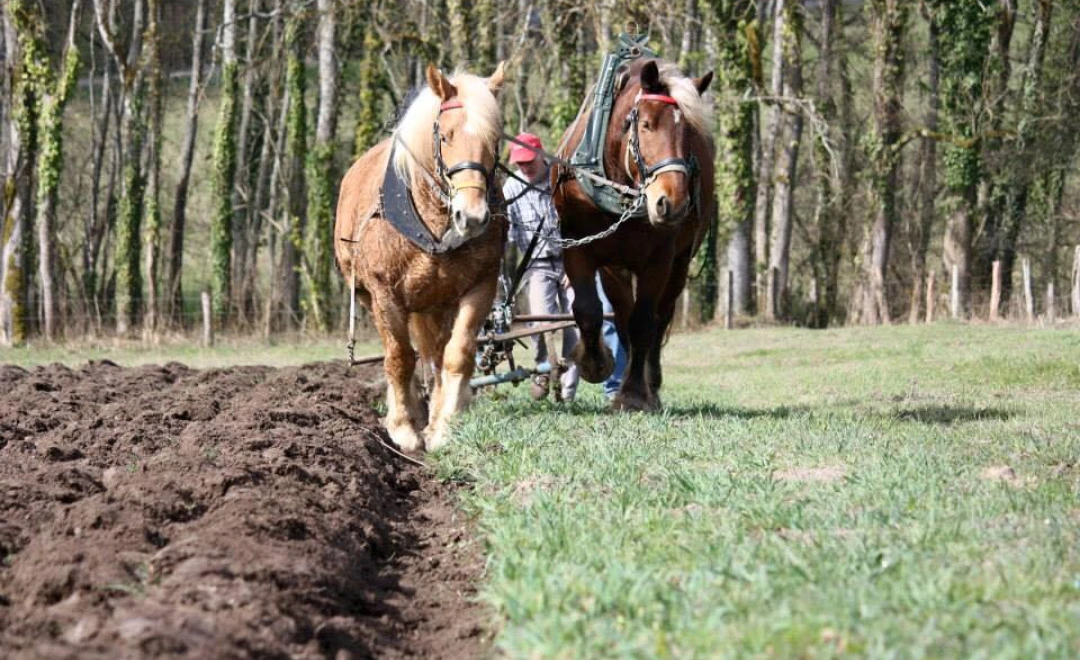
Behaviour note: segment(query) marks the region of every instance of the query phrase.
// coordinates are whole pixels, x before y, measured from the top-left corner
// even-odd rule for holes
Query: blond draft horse
[[[496,98],[504,79],[502,63],[488,79],[461,72],[448,77],[432,65],[427,68],[427,86],[408,107],[391,136],[361,156],[347,172],[341,184],[334,237],[337,263],[348,285],[355,283],[358,298],[370,311],[385,348],[384,366],[387,383],[387,412],[384,422],[392,440],[404,451],[435,450],[447,442],[448,421],[468,404],[478,330],[492,308],[507,230],[505,217],[489,204],[492,177],[502,125],[501,110]],[[397,178],[406,184],[415,213],[433,237],[455,237],[453,249],[438,254],[425,251],[403,236],[387,219],[381,191],[391,154]],[[433,387],[426,415],[416,379],[417,351],[422,362],[433,369]]]
[[[637,188],[646,198],[647,217],[630,219],[608,237],[564,250],[564,265],[576,295],[572,310],[582,336],[573,356],[587,382],[601,382],[613,372],[611,353],[601,341],[602,309],[595,285],[595,274],[599,269],[605,292],[613,304],[620,341],[629,347],[629,363],[613,407],[622,410],[656,410],[660,405],[659,391],[662,383],[660,355],[680,295],[686,283],[690,263],[716,213],[714,186],[715,149],[710,132],[709,111],[702,97],[712,78],[711,71],[698,79],[685,78],[672,63],[640,58],[617,78],[614,103],[603,152],[605,175],[618,183]],[[561,234],[568,239],[590,237],[613,225],[619,218],[598,208],[568,171],[553,168],[554,202],[559,213]],[[565,134],[560,155],[567,159],[582,141],[587,117],[579,116]]]

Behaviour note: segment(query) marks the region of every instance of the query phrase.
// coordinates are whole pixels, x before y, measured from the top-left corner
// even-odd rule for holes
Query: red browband
[[[459,100],[450,100],[442,103],[440,107],[440,111],[444,111],[452,109],[460,108],[464,107],[462,102]]]
[[[672,96],[661,94],[641,94],[638,100],[641,101],[656,101],[676,106],[680,105]]]

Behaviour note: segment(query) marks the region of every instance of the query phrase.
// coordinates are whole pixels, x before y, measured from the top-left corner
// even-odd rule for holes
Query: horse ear
[[[640,74],[641,86],[646,93],[658,93],[663,91],[660,83],[660,77],[657,65],[654,60],[650,60],[643,67]]]
[[[694,86],[697,88],[699,95],[703,95],[708,88],[713,78],[713,72],[710,71],[699,78],[693,79]]]
[[[449,81],[440,69],[429,63],[426,71],[426,75],[428,83],[432,90],[439,96],[443,102],[453,97],[457,94],[457,90]]]
[[[497,95],[501,89],[503,85],[505,77],[505,60],[499,63],[495,71],[487,80],[488,87],[493,95]]]

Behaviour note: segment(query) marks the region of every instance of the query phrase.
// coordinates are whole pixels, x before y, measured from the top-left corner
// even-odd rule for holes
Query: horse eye
[[[642,129],[646,131],[652,131],[652,126],[648,120],[642,122]]]
[[[450,140],[449,136],[446,134],[440,134],[440,141],[444,144],[449,144]]]

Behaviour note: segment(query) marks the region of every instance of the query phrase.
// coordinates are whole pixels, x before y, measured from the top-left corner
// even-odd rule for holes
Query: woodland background
[[[327,332],[342,327],[348,308],[330,244],[338,180],[353,158],[383,137],[429,62],[488,74],[507,59],[511,81],[502,94],[507,131],[533,130],[552,148],[575,115],[617,33],[633,27],[649,34],[651,46],[694,76],[713,69],[719,213],[691,275],[686,321],[709,322],[729,308],[737,319],[812,326],[924,321],[930,305],[967,317],[1080,314],[1080,228],[1075,169],[1080,123],[1080,0],[607,0],[589,3],[542,0],[3,0],[0,87],[0,342],[9,345],[90,335],[153,336],[190,329],[198,321],[200,292],[212,291],[214,325],[238,333]],[[993,299],[995,269],[1001,286]]]

